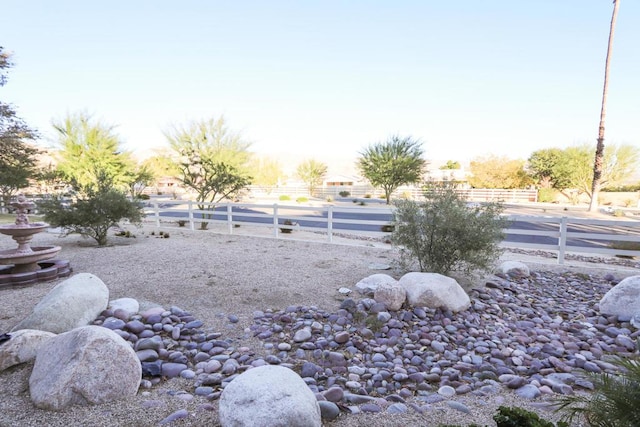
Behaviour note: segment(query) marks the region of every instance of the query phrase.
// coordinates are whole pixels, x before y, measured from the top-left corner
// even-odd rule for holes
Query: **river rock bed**
[[[226,338],[223,332],[210,330],[187,311],[177,307],[156,307],[131,316],[120,310],[103,312],[95,323],[112,329],[132,344],[143,365],[142,388],[149,388],[166,378],[181,377],[193,381],[193,388],[176,396],[188,401],[198,395],[210,400],[218,399],[224,387],[240,373],[249,368],[266,364],[282,365],[295,369],[323,403],[321,407],[325,419],[335,418],[341,409],[352,412],[426,411],[433,404],[456,395],[492,396],[507,388],[526,400],[553,393],[568,394],[580,389],[589,390],[594,386],[578,372],[614,372],[616,368],[605,360],[610,355],[629,355],[635,352],[640,333],[627,319],[600,316],[597,303],[616,281],[612,275],[601,277],[575,273],[533,272],[529,278],[493,277],[484,288],[470,290],[471,307],[464,312],[456,313],[417,307],[406,307],[396,312],[386,312],[384,306],[369,298],[359,300],[346,298],[337,312],[329,312],[313,306],[293,306],[280,310],[255,311],[253,322],[245,331],[245,337],[259,338],[262,348],[251,348],[239,339]],[[450,407],[465,412],[464,404],[452,401]],[[228,321],[236,324],[238,317],[229,314]]]

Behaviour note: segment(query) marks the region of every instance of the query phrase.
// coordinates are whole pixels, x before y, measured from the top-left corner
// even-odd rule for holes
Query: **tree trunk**
[[[592,184],[591,199],[589,209],[590,212],[596,212],[598,209],[598,197],[600,190],[603,165],[604,149],[605,122],[606,114],[606,104],[608,92],[608,84],[611,58],[615,28],[620,0],[614,0],[614,7],[612,15],[605,65],[605,70],[603,90],[598,136],[595,155],[593,180]]]

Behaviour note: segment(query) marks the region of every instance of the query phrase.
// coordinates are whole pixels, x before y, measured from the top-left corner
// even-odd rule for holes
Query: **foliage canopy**
[[[394,202],[396,207],[395,216],[396,225],[391,238],[393,243],[401,248],[402,259],[407,265],[416,260],[421,271],[425,271],[446,274],[455,270],[467,272],[476,269],[486,270],[490,269],[500,253],[498,245],[503,238],[503,230],[508,223],[500,216],[502,205],[495,203],[473,206],[469,206],[451,185],[430,186],[425,193],[426,200],[422,202],[407,200],[398,200]]]
[[[298,165],[296,172],[296,176],[306,184],[310,196],[311,194],[312,196],[314,188],[323,183],[322,182],[327,173],[327,166],[325,163],[312,159],[307,159]]]
[[[37,175],[36,164],[36,155],[40,152],[35,147],[26,142],[37,138],[37,133],[18,117],[14,108],[11,104],[0,102],[0,194],[6,207],[11,197],[20,189],[29,186],[29,180]],[[0,87],[5,86],[7,79],[7,70],[12,67],[11,54],[7,52],[0,45]]]
[[[215,210],[215,204],[226,198],[232,198],[237,196],[239,192],[250,184],[252,179],[249,175],[247,168],[250,157],[248,149],[250,144],[246,142],[237,134],[230,131],[222,118],[193,122],[185,126],[175,126],[164,133],[177,159],[175,165],[178,172],[178,178],[184,186],[195,192],[199,210]],[[210,219],[213,214],[203,213],[202,218]],[[201,221],[201,228],[206,229],[208,224],[206,221]]]
[[[391,137],[386,141],[371,145],[360,153],[357,165],[363,176],[369,180],[374,187],[381,187],[385,195],[386,203],[390,204],[391,193],[402,185],[421,181],[426,162],[422,157],[423,153],[420,142],[410,137],[400,137],[396,135]]]
[[[522,160],[512,159],[502,156],[492,155],[473,159],[470,163],[470,168],[471,176],[468,183],[474,188],[507,189],[525,188],[530,183],[530,179],[524,169],[525,162]]]
[[[39,203],[39,207],[45,214],[45,221],[55,227],[61,227],[65,235],[72,234],[79,234],[83,236],[93,238],[101,247],[108,244],[108,230],[117,225],[121,220],[126,219],[133,223],[138,224],[142,219],[142,207],[135,201],[129,200],[124,192],[114,188],[111,178],[105,173],[97,173],[96,182],[84,187],[79,188],[79,197],[68,206],[59,195]]]
[[[70,114],[63,120],[54,122],[53,126],[58,136],[58,169],[72,186],[77,189],[85,189],[101,185],[98,181],[106,178],[114,187],[123,189],[128,187],[130,181],[135,174],[135,163],[132,159],[131,154],[121,149],[121,142],[113,126],[92,120],[91,116],[86,113],[82,112],[75,114]]]

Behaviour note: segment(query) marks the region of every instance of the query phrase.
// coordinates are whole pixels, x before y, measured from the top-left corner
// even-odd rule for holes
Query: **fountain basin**
[[[60,277],[65,277],[70,275],[72,271],[69,260],[62,260],[55,259],[37,262],[39,269],[35,271],[20,273],[13,273],[13,266],[0,266],[0,289],[13,286],[28,285],[38,282],[53,280]]]
[[[0,233],[14,237],[23,237],[33,235],[45,230],[50,226],[46,223],[42,222],[36,222],[18,226],[14,224],[10,224],[0,225]]]
[[[52,258],[62,249],[58,246],[41,246],[39,247],[31,247],[29,252],[16,249],[0,251],[0,265],[13,265],[12,274],[36,271],[40,269],[38,262],[44,260]]]

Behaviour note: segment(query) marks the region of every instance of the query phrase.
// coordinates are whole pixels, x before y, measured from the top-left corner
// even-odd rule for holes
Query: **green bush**
[[[296,202],[299,203],[304,203],[309,201],[309,199],[307,197],[303,196],[296,198]]]
[[[150,200],[150,196],[147,194],[139,194],[137,197],[138,199],[143,200]]]
[[[372,198],[372,195],[368,193],[364,195],[364,199],[365,198],[369,199]]]
[[[412,261],[417,261],[421,271],[426,271],[445,274],[455,270],[468,272],[474,269],[489,270],[500,255],[498,244],[504,237],[502,230],[507,227],[507,221],[500,216],[503,209],[501,204],[496,203],[468,206],[465,200],[449,185],[430,187],[425,194],[426,201],[396,200],[395,229],[392,235],[392,243],[400,248],[402,262],[406,265],[410,265]]]
[[[54,227],[62,227],[64,235],[75,234],[93,238],[101,246],[106,246],[108,233],[110,228],[118,225],[119,221],[126,219],[133,223],[140,223],[142,219],[142,207],[134,201],[130,201],[124,193],[111,187],[111,182],[107,180],[98,183],[97,189],[86,189],[79,198],[68,207],[62,198],[57,196],[49,200],[45,200],[38,205],[44,213],[44,220]]]
[[[540,418],[537,414],[517,407],[508,407],[500,406],[497,414],[493,417],[497,424],[497,427],[556,427],[554,423]],[[558,422],[557,427],[568,427],[568,425],[564,422]]]
[[[558,194],[559,194],[558,190],[551,188],[542,188],[538,190],[538,194],[537,201],[543,203],[550,203],[555,202]]]
[[[609,373],[586,373],[585,375],[594,385],[594,392],[586,395],[579,394],[562,396],[557,399],[557,410],[563,413],[562,420],[571,424],[573,420],[582,417],[587,421],[588,425],[596,427],[635,427],[640,426],[640,370],[640,360],[637,355],[630,358],[616,357],[609,361],[619,368],[621,372],[617,375]]]
[[[626,216],[624,210],[620,209],[615,209],[613,212],[613,216],[616,217],[622,217]]]
[[[290,201],[291,199],[292,198],[288,195],[280,195],[279,198],[280,201]]]
[[[345,197],[345,198],[350,196],[351,193],[348,191],[344,191],[344,190],[339,192],[340,197]]]

